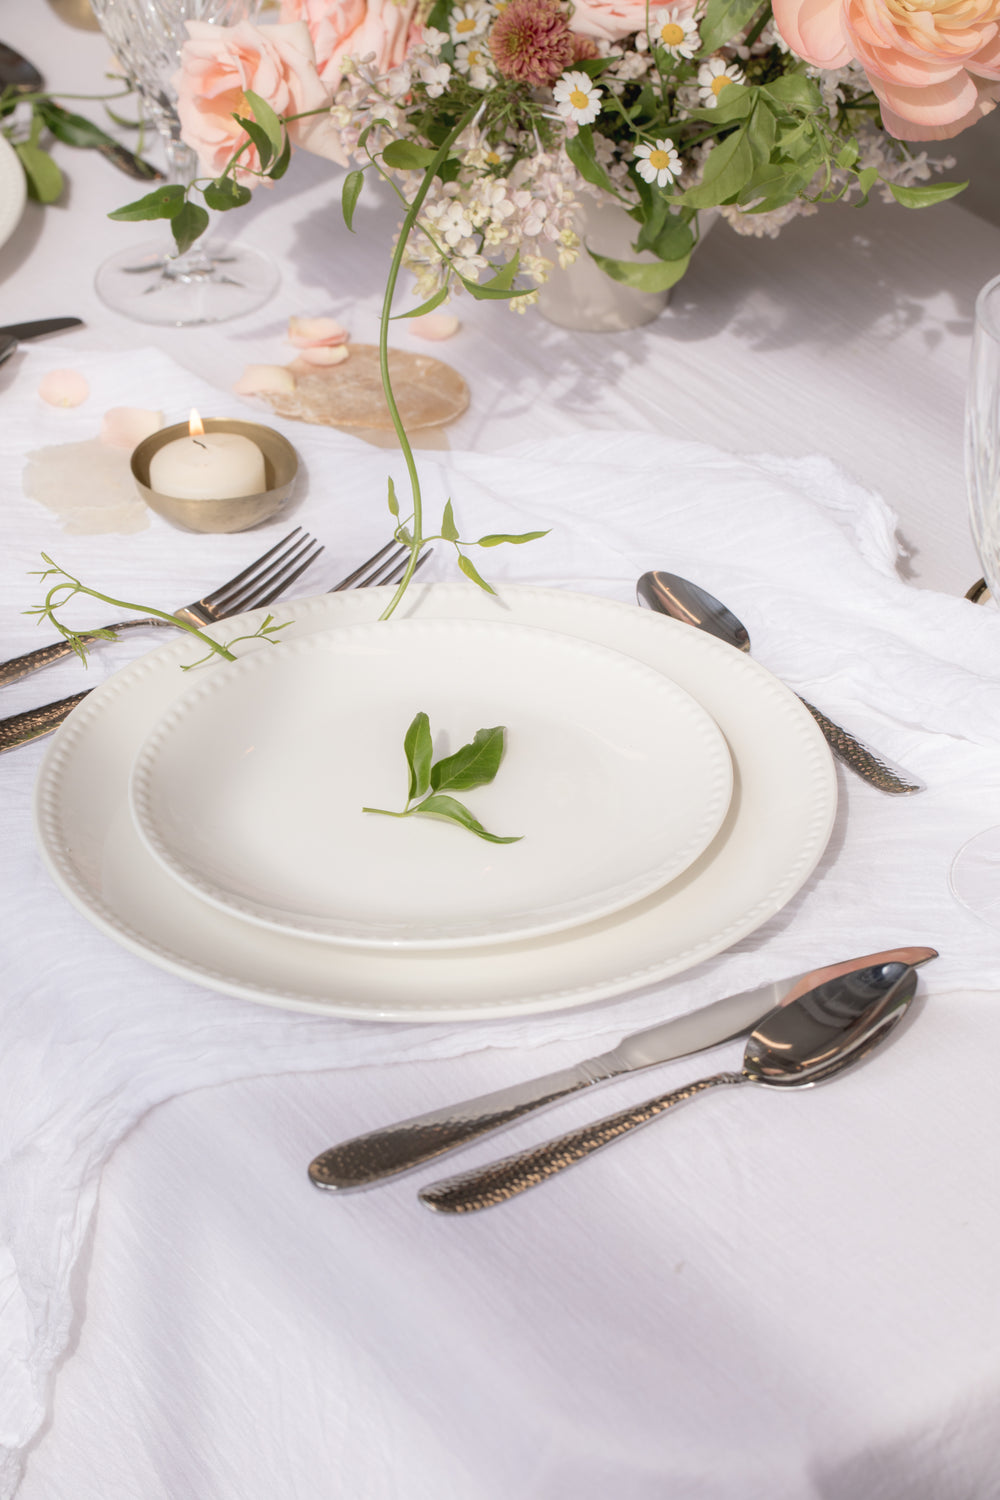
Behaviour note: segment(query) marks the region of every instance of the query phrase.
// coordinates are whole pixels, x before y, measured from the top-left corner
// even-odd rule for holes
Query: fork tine
[[[365,579],[364,583],[359,582],[369,569],[373,569],[391,552],[395,551],[397,545],[392,539],[370,558],[364,562],[350,574],[328,591],[331,592],[343,591],[356,585],[360,587],[366,586],[372,579]]]
[[[249,575],[269,561],[275,553],[284,548],[301,533],[301,528],[297,527],[267,552],[247,566],[244,570],[199,601],[204,608],[210,609],[216,604],[231,590],[239,586]]]
[[[308,568],[324,549],[322,544],[316,544],[315,549],[308,554],[290,574],[286,570],[276,582],[273,588],[262,597],[255,598],[252,607],[259,608],[269,604],[290,587],[293,582]]]
[[[380,578],[380,582],[389,584],[397,582],[405,570],[407,559],[405,556],[387,576]],[[411,577],[415,577],[420,568],[428,561],[433,552],[433,548],[427,548],[419,557]]]
[[[219,619],[249,608],[257,607],[271,600],[317,557],[324,548],[307,533],[302,533],[291,548],[287,548],[261,569],[258,563],[217,591],[211,610]]]

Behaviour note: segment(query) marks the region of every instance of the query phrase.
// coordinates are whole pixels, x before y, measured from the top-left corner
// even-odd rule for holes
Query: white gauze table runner
[[[956,905],[946,885],[952,855],[968,836],[1000,819],[1000,616],[964,601],[910,588],[897,576],[893,517],[879,499],[852,484],[826,460],[741,456],[648,434],[602,432],[529,443],[498,454],[418,454],[431,525],[450,495],[464,535],[551,527],[545,541],[482,554],[487,577],[569,587],[631,602],[638,574],[658,565],[700,581],[734,608],[750,627],[756,657],[835,719],[929,784],[920,797],[892,799],[839,771],[841,802],[833,838],[818,870],[786,910],[751,937],[694,972],[619,1000],[545,1017],[457,1026],[360,1023],[295,1015],[228,999],[148,966],[93,929],[55,890],[35,849],[29,803],[44,744],[19,749],[0,762],[7,811],[0,891],[6,922],[0,1089],[0,1441],[6,1454],[0,1494],[12,1492],[21,1449],[44,1419],[51,1372],[67,1341],[72,1315],[72,1273],[92,1214],[101,1167],[124,1133],[152,1106],[183,1091],[257,1074],[448,1056],[489,1046],[528,1048],[555,1039],[615,1035],[799,969],[904,943],[932,944],[943,952],[923,981],[934,997],[959,989],[996,989],[996,935]],[[49,637],[19,613],[41,598],[41,584],[27,575],[43,550],[100,590],[169,607],[205,593],[300,523],[326,543],[328,551],[303,582],[305,593],[322,592],[387,538],[386,474],[406,493],[402,460],[333,431],[274,421],[300,451],[305,475],[292,510],[258,531],[223,538],[185,534],[158,520],[132,535],[74,536],[20,490],[25,454],[32,448],[95,437],[103,410],[116,405],[157,406],[176,422],[195,404],[206,414],[271,419],[199,381],[156,351],[125,355],[89,352],[78,342],[30,350],[4,393],[0,469],[5,564],[2,656],[9,657]],[[87,675],[72,661],[4,690],[2,712],[13,712],[92,685],[163,639],[132,636],[96,652]],[[44,407],[35,392],[44,371],[71,364],[91,381],[91,400],[71,412]],[[453,566],[440,546],[427,574],[451,578]]]

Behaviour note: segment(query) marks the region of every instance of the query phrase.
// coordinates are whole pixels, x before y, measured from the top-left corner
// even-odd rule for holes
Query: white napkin
[[[629,602],[638,573],[660,565],[704,583],[745,618],[756,657],[838,721],[929,784],[918,797],[895,800],[840,772],[841,806],[829,850],[803,892],[760,931],[693,973],[619,1000],[551,1016],[456,1027],[342,1022],[273,1011],[204,991],[155,969],[113,944],[63,901],[41,866],[30,827],[30,790],[44,746],[22,748],[0,764],[9,799],[0,895],[7,921],[0,1084],[0,1440],[7,1453],[0,1495],[16,1484],[17,1454],[44,1419],[50,1374],[68,1340],[73,1314],[71,1279],[93,1209],[102,1164],[123,1134],[153,1105],[181,1092],[263,1072],[324,1069],[574,1038],[619,1034],[724,994],[822,963],[910,942],[939,946],[943,957],[924,974],[929,992],[995,987],[996,935],[955,904],[946,885],[951,856],[967,837],[1000,819],[1000,619],[993,611],[905,585],[895,573],[894,519],[880,500],[851,483],[828,461],[743,457],[651,435],[595,433],[526,444],[499,454],[419,454],[428,514],[435,519],[450,495],[464,535],[552,527],[545,541],[483,554],[486,576],[573,587]],[[75,344],[30,351],[3,399],[0,471],[6,552],[2,656],[37,645],[40,632],[18,612],[39,600],[40,584],[25,577],[42,549],[104,592],[174,606],[217,585],[297,523],[327,542],[327,554],[302,583],[307,592],[322,591],[387,538],[386,475],[406,494],[402,460],[329,430],[278,422],[304,459],[305,483],[291,512],[255,532],[223,538],[186,535],[154,517],[148,529],[128,536],[73,536],[21,493],[20,476],[29,449],[93,437],[107,406],[162,407],[172,422],[196,404],[206,415],[259,414],[205,385],[158,353],[90,355]],[[151,644],[134,636],[95,654],[87,676],[72,662],[3,691],[10,712],[95,684]],[[71,412],[44,407],[34,392],[44,370],[70,363],[87,375],[93,395]],[[439,546],[430,576],[451,576],[451,564]]]

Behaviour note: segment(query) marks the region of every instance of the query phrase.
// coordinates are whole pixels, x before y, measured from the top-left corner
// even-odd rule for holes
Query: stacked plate
[[[456,583],[414,588],[404,618],[378,623],[385,590],[334,594],[290,606],[281,646],[250,642],[240,660],[182,673],[193,653],[185,639],[150,654],[91,694],[55,740],[39,779],[36,806],[41,847],[59,885],[84,913],[125,947],[211,988],[265,1002],[353,1017],[430,1020],[480,1018],[551,1010],[614,995],[693,966],[753,930],[788,902],[812,871],[829,837],[835,809],[835,775],[821,735],[794,695],[747,657],[687,626],[630,607],[563,591],[510,587],[497,599]],[[429,715],[436,757],[452,753],[482,727],[506,726],[506,753],[495,780],[460,795],[481,825],[517,842],[494,844],[437,817],[385,817],[364,809],[403,810],[409,783],[403,736],[419,710]],[[257,616],[226,622],[230,637],[254,628]]]

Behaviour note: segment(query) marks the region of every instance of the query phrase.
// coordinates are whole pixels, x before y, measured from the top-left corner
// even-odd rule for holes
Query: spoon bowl
[[[646,572],[637,580],[636,591],[639,603],[657,612],[700,629],[745,653],[750,652],[750,637],[747,628],[731,610],[701,586],[664,570]],[[884,792],[907,796],[925,789],[923,784],[885,758],[866,747],[798,694],[800,701],[814,719],[835,755],[862,779]]]

